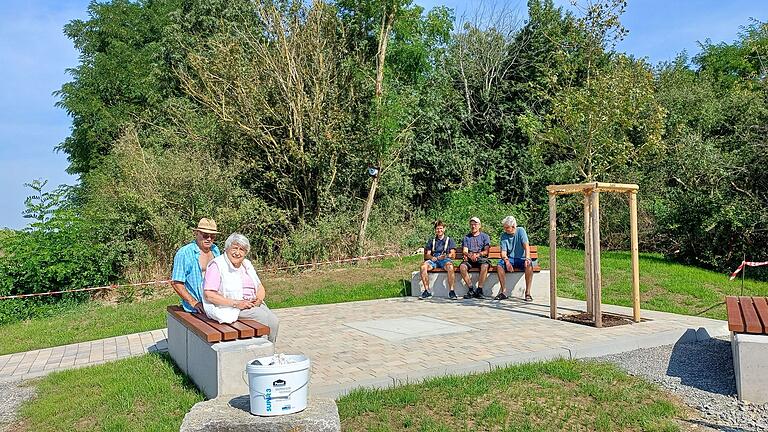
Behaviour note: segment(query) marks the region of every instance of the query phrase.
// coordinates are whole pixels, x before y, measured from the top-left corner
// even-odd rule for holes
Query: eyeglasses
[[[210,238],[211,240],[215,240],[216,238],[216,234],[209,233],[199,232],[199,234],[203,239],[207,239]]]

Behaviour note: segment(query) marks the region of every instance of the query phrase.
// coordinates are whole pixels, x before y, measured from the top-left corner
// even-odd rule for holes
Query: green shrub
[[[446,232],[459,243],[463,237],[469,230],[468,220],[475,215],[480,218],[483,224],[482,230],[490,235],[492,244],[498,244],[503,227],[501,222],[504,217],[511,215],[517,219],[519,226],[526,227],[528,222],[528,215],[523,205],[515,205],[503,202],[493,188],[493,181],[492,177],[460,190],[454,191],[448,194],[443,204],[432,209],[429,214],[428,222],[440,219],[446,223],[447,227]],[[422,240],[428,238],[433,235],[433,226],[429,223],[424,226],[422,234]],[[534,239],[530,240],[535,243]]]
[[[34,221],[24,230],[0,237],[0,296],[30,294],[74,289],[107,284],[119,275],[119,259],[125,251],[125,246],[111,238],[107,227],[87,221],[66,207],[69,189],[61,186],[52,192],[43,192],[46,181],[35,180],[28,185],[34,192],[25,202],[26,208],[24,215]],[[73,303],[90,297],[89,293],[82,292],[43,298],[0,300],[0,321],[5,322],[16,319],[21,319],[55,310],[61,306],[56,304],[61,298]]]

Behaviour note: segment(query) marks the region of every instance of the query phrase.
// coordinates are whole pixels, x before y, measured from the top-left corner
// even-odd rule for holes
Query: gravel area
[[[4,401],[0,405],[0,432],[6,431],[14,420],[18,409],[23,402],[35,396],[35,387],[26,385],[21,381],[12,381],[10,382],[0,382],[0,400]]]
[[[753,404],[741,402],[737,399],[730,341],[720,339],[711,339],[706,341],[677,344],[638,350],[596,358],[596,360],[607,361],[618,365],[633,375],[643,377],[671,391],[688,405],[700,413],[701,419],[692,421],[700,426],[721,431],[768,431],[768,404]]]

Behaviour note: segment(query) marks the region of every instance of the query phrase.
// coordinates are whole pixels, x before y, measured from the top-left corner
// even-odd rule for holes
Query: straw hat
[[[199,231],[204,233],[215,234],[219,234],[215,220],[207,218],[201,218],[197,226],[194,230]]]

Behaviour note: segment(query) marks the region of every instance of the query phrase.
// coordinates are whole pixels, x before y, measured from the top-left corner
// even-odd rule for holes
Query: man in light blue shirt
[[[529,241],[527,234],[524,228],[517,226],[516,219],[512,216],[508,216],[502,220],[504,231],[501,236],[500,241],[501,258],[497,264],[497,273],[500,284],[500,289],[499,293],[493,300],[503,300],[508,298],[505,287],[505,272],[519,271],[522,270],[525,272],[525,301],[533,301],[530,294],[533,272]]]
[[[218,233],[216,223],[213,219],[202,218],[193,232],[195,236],[195,240],[180,248],[175,255],[171,280],[171,285],[181,298],[184,311],[204,313],[202,299],[202,288],[204,273],[208,263],[220,254],[218,247],[214,243]]]

